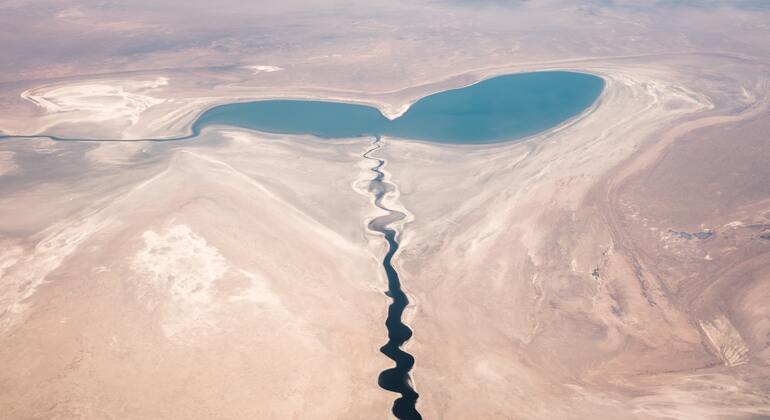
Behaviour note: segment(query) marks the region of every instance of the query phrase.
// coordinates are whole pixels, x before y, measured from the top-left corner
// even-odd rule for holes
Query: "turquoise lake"
[[[206,125],[224,125],[240,127],[264,132],[287,134],[309,134],[324,138],[345,138],[376,135],[446,143],[475,144],[500,142],[525,137],[552,128],[581,113],[593,104],[602,92],[605,82],[599,77],[583,73],[560,71],[537,72],[513,74],[488,79],[466,87],[441,92],[424,97],[413,104],[401,117],[391,120],[383,116],[378,109],[366,105],[310,100],[269,100],[221,105],[207,110],[194,123],[193,130],[196,134]]]

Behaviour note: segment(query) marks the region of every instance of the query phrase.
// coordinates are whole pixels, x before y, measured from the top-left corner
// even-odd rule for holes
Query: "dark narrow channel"
[[[400,280],[397,272],[392,265],[392,259],[399,246],[396,231],[388,226],[406,217],[404,213],[390,209],[382,204],[382,200],[387,193],[393,190],[393,185],[384,181],[384,174],[381,169],[386,161],[369,156],[380,147],[380,138],[376,137],[372,148],[362,156],[378,163],[372,170],[376,174],[370,183],[368,190],[375,196],[375,206],[389,213],[375,218],[367,226],[372,231],[382,233],[388,244],[388,250],[383,260],[383,267],[386,273],[388,282],[388,289],[386,293],[392,300],[388,308],[388,315],[386,321],[386,327],[388,331],[388,342],[379,350],[395,362],[396,366],[380,373],[378,383],[381,388],[402,395],[393,402],[392,413],[399,419],[406,420],[423,419],[415,407],[419,395],[413,388],[409,373],[415,362],[414,357],[402,350],[401,346],[412,337],[412,330],[402,322],[402,315],[409,301],[406,295],[402,290]]]

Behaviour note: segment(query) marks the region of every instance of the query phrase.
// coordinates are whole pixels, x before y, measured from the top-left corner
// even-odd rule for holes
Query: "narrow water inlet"
[[[380,138],[376,137],[373,143],[373,147],[363,154],[364,158],[377,162],[376,166],[371,169],[375,176],[370,183],[368,191],[373,194],[375,206],[387,212],[387,214],[374,218],[368,225],[368,229],[382,234],[388,244],[388,250],[383,260],[383,265],[388,281],[388,289],[386,293],[392,300],[388,308],[388,315],[386,321],[386,327],[388,331],[388,342],[379,350],[395,362],[396,366],[380,373],[378,383],[381,388],[402,395],[393,402],[392,413],[399,419],[404,420],[423,419],[415,407],[419,394],[413,389],[409,373],[414,365],[415,360],[411,355],[401,349],[402,345],[412,337],[412,330],[402,322],[402,315],[409,302],[406,294],[402,291],[399,276],[392,264],[392,259],[399,246],[396,231],[390,225],[401,220],[405,217],[404,213],[390,209],[383,205],[382,200],[387,193],[393,190],[393,185],[384,181],[384,173],[381,169],[386,161],[370,156],[373,152],[380,148]]]

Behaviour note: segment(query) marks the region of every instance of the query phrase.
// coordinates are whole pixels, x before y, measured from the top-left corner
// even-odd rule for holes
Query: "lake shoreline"
[[[207,126],[216,125],[234,126],[267,133],[290,135],[310,135],[325,139],[332,139],[374,136],[408,139],[450,144],[486,144],[503,143],[537,135],[564,124],[592,107],[601,96],[606,84],[603,78],[586,73],[563,71],[541,71],[537,72],[517,73],[490,78],[462,88],[451,89],[425,96],[414,103],[399,118],[389,119],[376,107],[333,101],[283,99],[227,104],[211,108],[199,116],[191,127],[194,134]]]
[[[556,132],[591,113],[601,103],[611,86],[611,79],[605,71],[583,66],[563,66],[552,67],[534,63],[526,65],[508,66],[475,70],[447,77],[435,82],[426,83],[422,85],[387,92],[371,93],[355,91],[344,91],[351,95],[338,95],[338,90],[318,88],[301,88],[300,92],[307,89],[307,93],[252,95],[248,97],[233,97],[218,99],[212,102],[201,100],[200,108],[196,111],[189,112],[180,118],[189,119],[187,123],[180,121],[163,123],[164,131],[181,129],[186,133],[171,137],[161,135],[155,136],[105,136],[101,138],[62,135],[49,128],[59,125],[54,123],[39,131],[28,134],[18,134],[11,130],[0,130],[0,139],[17,138],[49,138],[56,141],[83,141],[90,142],[113,141],[139,142],[146,141],[176,141],[192,139],[200,135],[203,129],[194,129],[201,116],[213,109],[222,106],[270,101],[313,101],[346,104],[374,108],[388,120],[398,119],[416,103],[423,99],[434,95],[466,88],[493,79],[509,76],[548,72],[561,72],[588,75],[602,80],[602,86],[600,92],[591,104],[578,113],[546,129],[510,139],[472,144],[447,142],[440,143],[449,147],[480,147],[485,148],[514,143]],[[430,90],[399,104],[390,100],[366,100],[366,96],[394,96],[396,92],[421,91],[424,86],[442,86],[441,90]],[[437,143],[430,140],[385,134],[381,137],[418,142]],[[212,125],[204,127],[227,127],[228,125]],[[453,84],[455,80],[463,81],[459,86]],[[392,109],[399,109],[396,114]]]

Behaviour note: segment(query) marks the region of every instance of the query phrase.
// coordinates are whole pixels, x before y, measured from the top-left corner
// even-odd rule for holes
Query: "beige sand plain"
[[[43,49],[39,57],[8,46],[0,87],[0,133],[95,139],[171,138],[187,134],[196,115],[214,104],[277,97],[320,98],[372,104],[393,118],[420,96],[499,74],[546,69],[572,69],[604,76],[608,86],[594,109],[556,129],[513,144],[462,147],[384,138],[385,172],[397,189],[385,201],[409,216],[399,227],[403,244],[395,262],[412,303],[405,315],[415,334],[406,349],[418,360],[413,375],[423,417],[447,419],[754,419],[770,417],[770,281],[769,64],[767,12],[748,7],[676,7],[545,2],[538,4],[368,4],[328,10],[311,2],[288,2],[267,11],[239,10],[247,19],[192,2],[185,18],[203,28],[193,33],[162,5],[153,10],[100,8],[88,2],[67,1],[45,23],[1,35],[7,46],[45,39],[77,60]],[[255,133],[214,126],[190,142],[60,142],[37,138],[0,139],[0,414],[10,419],[388,418],[393,395],[378,389],[375,377],[390,364],[377,350],[385,341],[385,280],[379,266],[385,243],[364,228],[376,211],[365,189],[371,162],[361,158],[371,139],[336,141]],[[10,28],[50,12],[33,2],[21,0],[0,8]],[[253,22],[259,22],[275,39],[251,38]],[[102,22],[91,32],[77,32],[91,16]],[[79,42],[63,43],[56,37],[75,33]]]
[[[770,244],[758,237],[767,228],[768,176],[762,162],[767,158],[766,115],[765,76],[754,76],[755,101],[721,106],[716,98],[742,94],[727,83],[707,88],[698,80],[674,71],[667,62],[639,64],[627,61],[580,67],[606,76],[608,88],[594,112],[562,129],[512,145],[450,147],[392,140],[385,147],[394,183],[399,186],[402,203],[414,214],[414,222],[405,227],[402,253],[396,263],[416,304],[410,317],[416,336],[409,348],[418,360],[416,375],[424,415],[431,418],[755,418],[770,415],[768,395],[767,316],[760,307],[743,303],[767,286],[768,280],[759,273],[767,267]],[[741,136],[740,146],[718,135],[695,153],[673,154],[678,141],[699,142],[698,135],[726,124],[735,129],[752,124],[752,137]],[[720,272],[753,261],[745,286],[740,286]],[[675,239],[673,232],[712,231],[735,239]],[[651,171],[662,172],[658,162],[663,156],[670,160],[665,174],[648,183],[636,181]],[[754,185],[740,190],[743,203],[718,197],[756,177]],[[754,235],[728,233],[723,227],[735,218],[734,226],[753,226]],[[733,72],[750,81],[745,64],[732,62]],[[723,175],[731,180],[722,188],[710,184]],[[730,320],[732,314],[747,323],[740,328]],[[736,166],[713,164],[730,158]],[[730,59],[720,58],[721,66],[731,66]],[[690,174],[710,174],[701,180]],[[683,178],[692,183],[684,191]]]
[[[368,173],[360,158],[368,143],[350,142],[330,146],[319,141],[260,137],[250,133],[229,130],[203,135],[195,145],[136,143],[140,150],[126,149],[122,143],[60,143],[43,140],[4,141],[3,148],[18,149],[16,178],[3,181],[2,210],[3,247],[2,260],[2,382],[0,398],[4,418],[337,418],[386,417],[390,396],[376,388],[376,376],[388,363],[377,351],[384,338],[384,282],[374,252],[383,246],[365,235],[362,222],[372,210],[368,199],[353,188]],[[81,168],[89,166],[89,176],[83,176]]]

